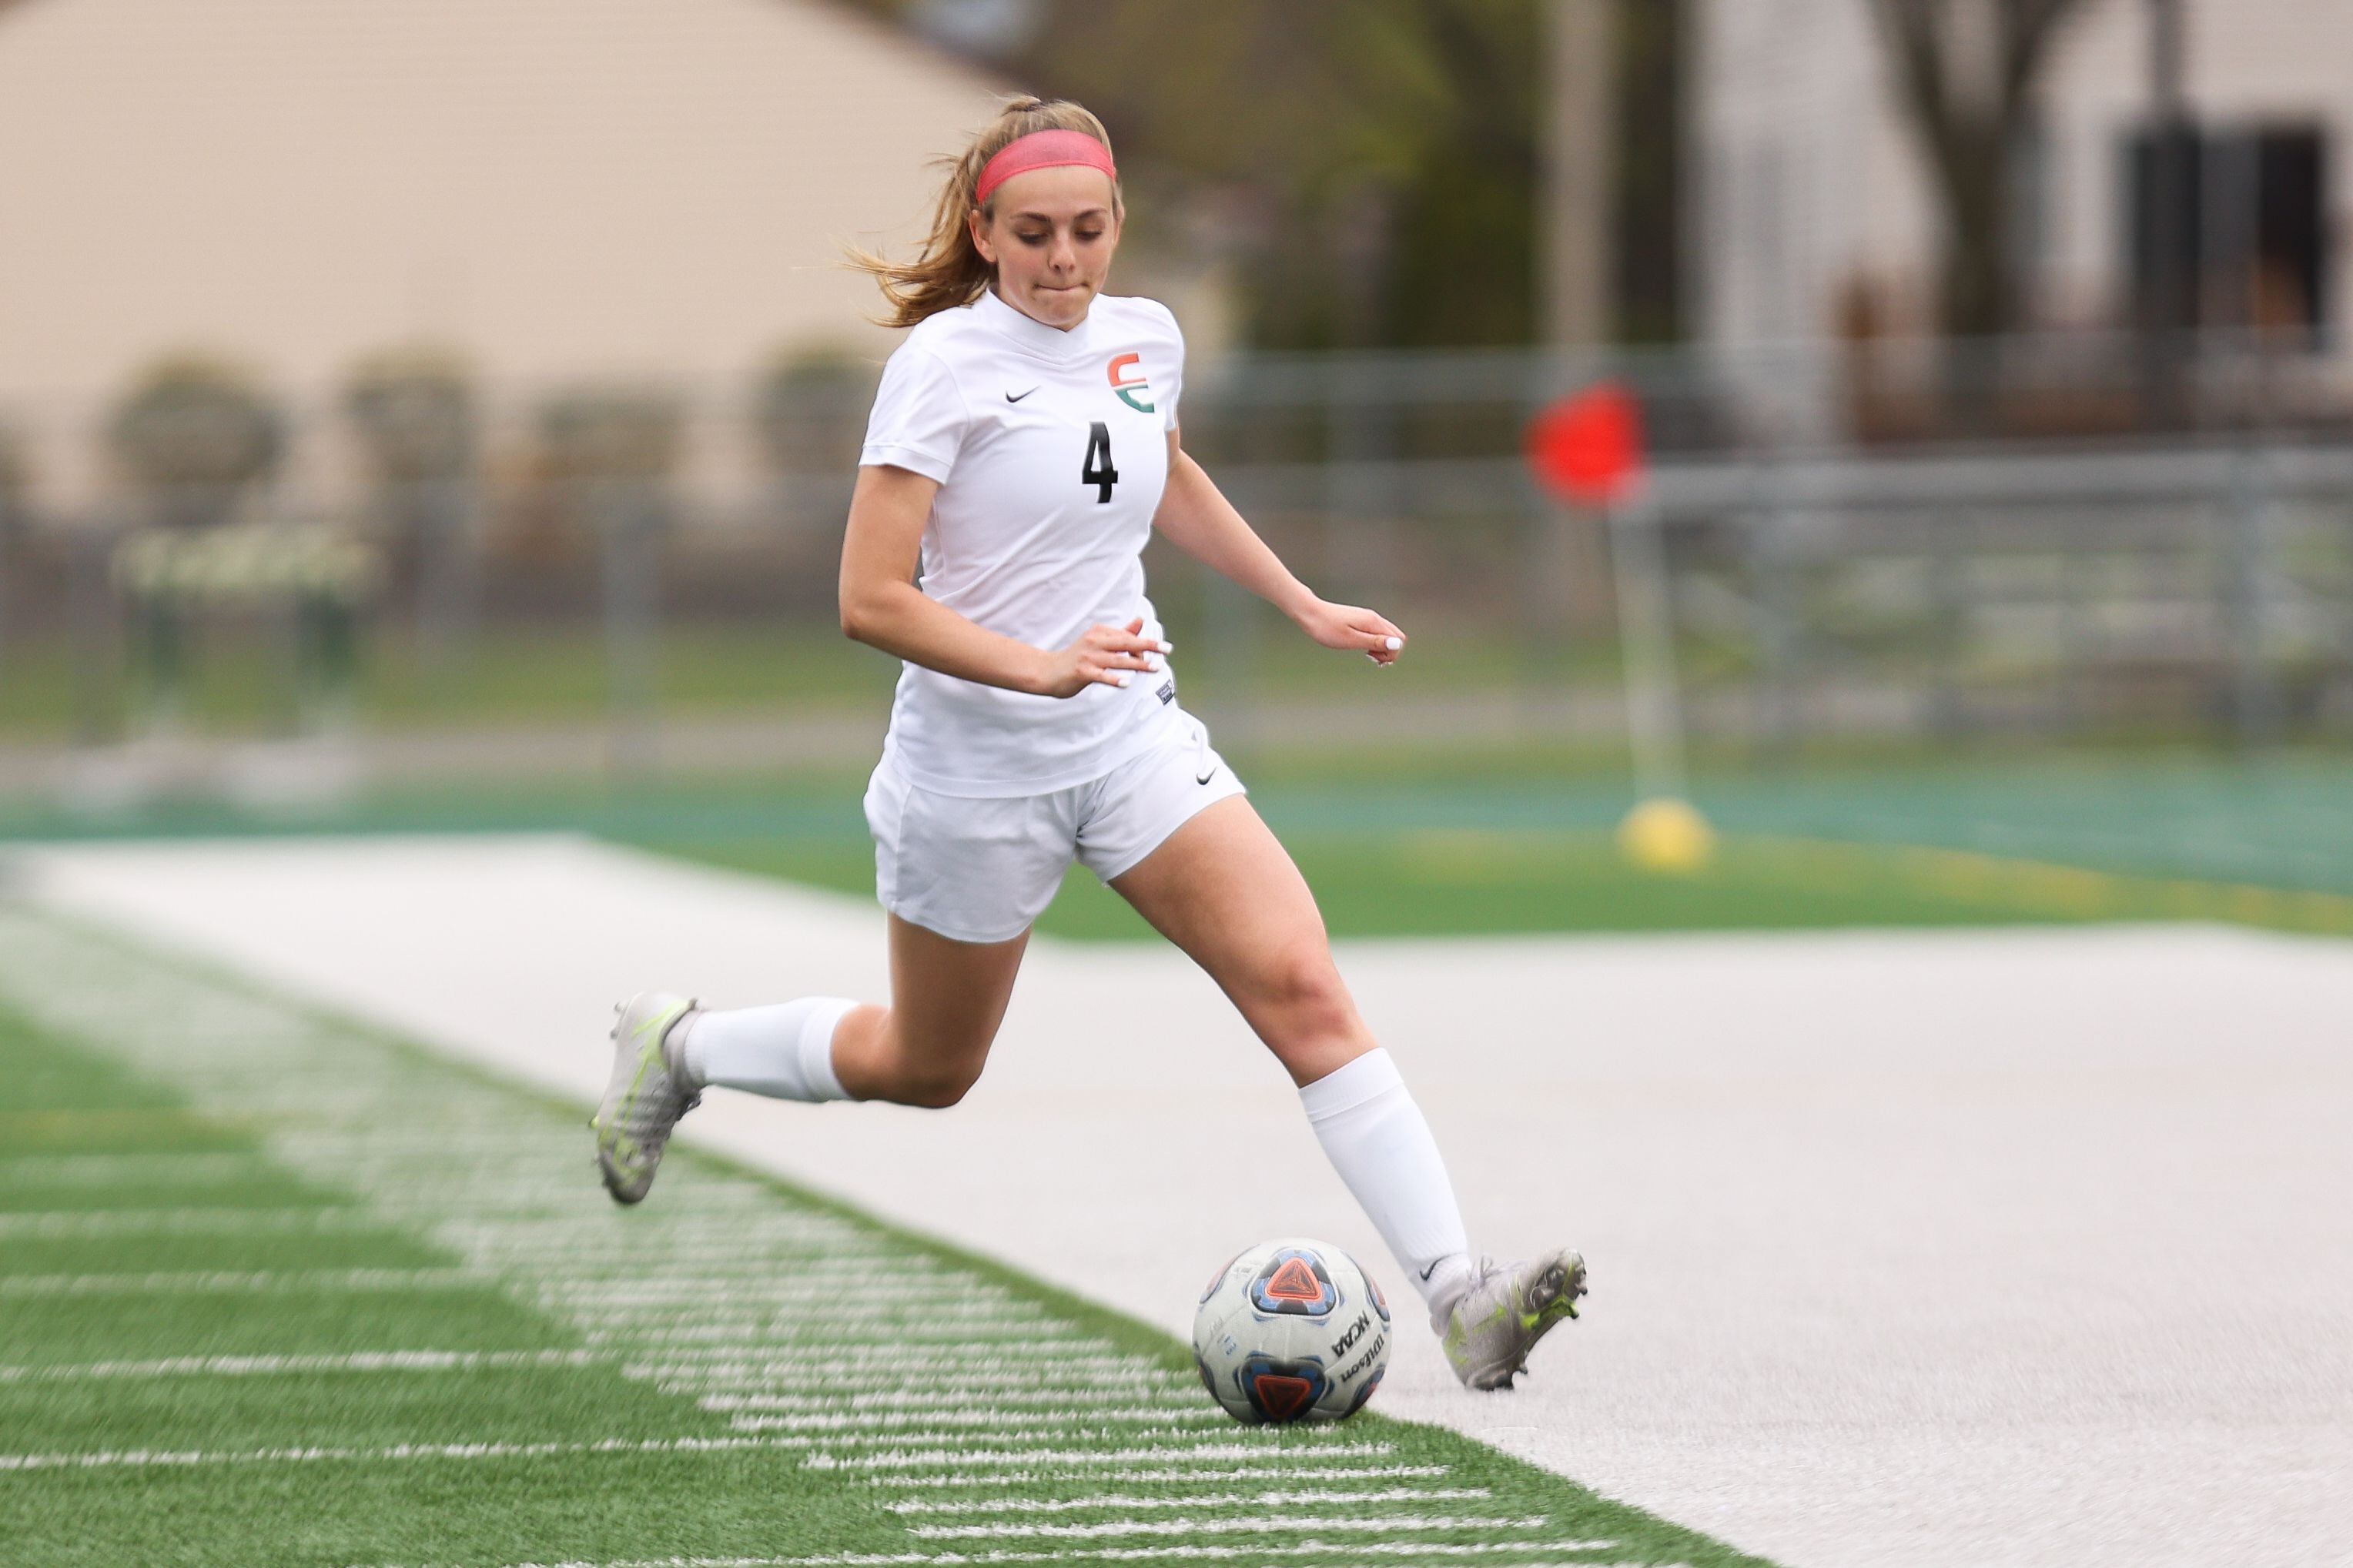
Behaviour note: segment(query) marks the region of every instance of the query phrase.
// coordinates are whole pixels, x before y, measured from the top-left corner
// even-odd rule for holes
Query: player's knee
[[[1283,1036],[1299,1040],[1324,1038],[1351,1030],[1356,1009],[1328,951],[1320,944],[1302,944],[1277,953],[1271,960],[1262,980],[1267,1009]]]

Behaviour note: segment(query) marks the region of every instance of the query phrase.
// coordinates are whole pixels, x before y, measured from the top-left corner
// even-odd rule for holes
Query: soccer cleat
[[[638,1203],[647,1194],[676,1121],[700,1100],[700,1093],[682,1088],[665,1047],[670,1033],[698,1005],[692,999],[659,992],[644,992],[616,1006],[616,1022],[610,1035],[616,1050],[607,1093],[590,1124],[596,1136],[596,1161],[612,1198],[624,1205]]]
[[[1577,1316],[1577,1299],[1586,1293],[1586,1265],[1577,1251],[1564,1249],[1506,1268],[1482,1257],[1477,1280],[1451,1309],[1440,1342],[1458,1378],[1468,1387],[1482,1391],[1511,1388],[1533,1347],[1556,1322]]]

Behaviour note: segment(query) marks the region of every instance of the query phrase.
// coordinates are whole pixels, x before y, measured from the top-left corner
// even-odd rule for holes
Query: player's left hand
[[[1323,646],[1335,649],[1361,651],[1377,665],[1385,667],[1395,663],[1407,641],[1402,632],[1391,622],[1371,610],[1316,599],[1297,615],[1297,623],[1309,637]]]

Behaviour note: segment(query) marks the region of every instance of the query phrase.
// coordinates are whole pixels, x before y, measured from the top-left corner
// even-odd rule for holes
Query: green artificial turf
[[[615,673],[601,630],[593,625],[510,626],[485,633],[459,653],[439,657],[398,635],[372,641],[361,664],[351,701],[362,720],[379,729],[459,730],[512,724],[556,726],[602,722],[613,710]],[[887,705],[896,666],[824,626],[719,622],[667,627],[649,653],[653,702],[673,718]],[[93,659],[66,638],[16,643],[7,649],[8,679],[0,682],[0,740],[33,742],[120,733],[140,703],[135,673],[127,663]],[[295,724],[296,700],[288,644],[282,637],[211,627],[195,648],[182,701],[185,720],[202,732],[227,735],[285,732]]]
[[[1767,929],[2193,919],[2340,934],[2353,931],[2353,767],[2334,752],[2290,753],[2252,762],[2199,753],[2053,753],[1973,763],[1850,763],[1782,773],[1709,773],[1695,779],[1692,795],[1725,837],[1722,854],[1699,874],[1669,877],[1634,869],[1615,854],[1609,835],[1631,802],[1621,781],[1588,759],[1526,749],[1472,756],[1237,758],[1256,805],[1304,868],[1334,931],[1344,935]],[[380,791],[349,804],[258,813],[203,800],[163,801],[114,819],[0,799],[0,839],[322,832],[569,831],[871,897],[872,851],[860,807],[863,773],[830,773],[620,784],[580,779]],[[1141,939],[1147,931],[1122,903],[1079,871],[1040,924],[1048,933],[1082,939]]]
[[[673,1150],[649,1203],[618,1210],[593,1182],[580,1112],[234,982],[0,901],[0,1511],[10,1568],[535,1563],[1176,1560],[1215,1552],[1320,1568],[1363,1562],[1751,1563],[1757,1561],[1450,1433],[1366,1415],[1334,1429],[1256,1431],[1228,1423],[1194,1383],[1186,1346],[1008,1269],[690,1150]]]
[[[1629,864],[1607,832],[1459,829],[1375,831],[1284,834],[1335,936],[1370,936],[1974,926],[2117,921],[2221,920],[2302,931],[2353,935],[2353,900],[2341,895],[2128,875],[1906,846],[1752,837],[1730,837],[1705,868],[1688,873],[1657,873]],[[829,839],[795,837],[674,837],[655,834],[637,841],[688,858],[871,896],[871,850]],[[1081,941],[1156,941],[1155,932],[1116,893],[1074,868],[1037,927],[1047,934]]]

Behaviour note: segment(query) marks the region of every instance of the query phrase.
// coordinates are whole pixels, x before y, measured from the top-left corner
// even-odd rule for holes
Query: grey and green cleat
[[[606,1094],[590,1125],[596,1135],[596,1161],[612,1198],[624,1205],[640,1202],[648,1193],[675,1123],[700,1100],[699,1092],[683,1087],[666,1045],[672,1031],[697,1005],[693,999],[660,992],[642,992],[615,1008],[613,1068]]]
[[[1564,1249],[1504,1268],[1482,1257],[1477,1279],[1451,1309],[1441,1339],[1443,1349],[1460,1381],[1477,1390],[1510,1389],[1535,1342],[1557,1322],[1577,1316],[1577,1299],[1586,1293],[1586,1265],[1577,1251]]]

